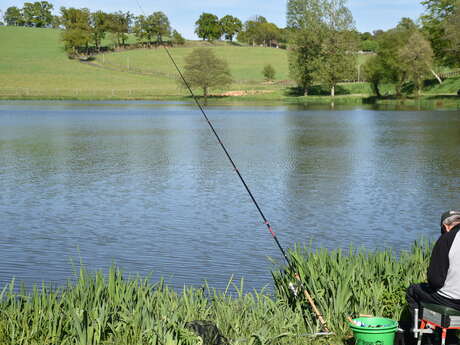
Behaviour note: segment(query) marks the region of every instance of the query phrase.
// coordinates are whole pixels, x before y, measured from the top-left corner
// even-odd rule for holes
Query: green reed
[[[76,344],[80,345],[99,344],[165,344],[199,344],[199,339],[184,327],[187,321],[208,319],[214,321],[225,336],[231,339],[232,343],[257,344],[294,344],[296,340],[294,336],[305,331],[301,315],[292,310],[290,306],[282,300],[275,300],[264,291],[255,291],[249,294],[243,294],[243,285],[237,285],[230,281],[226,291],[218,291],[207,286],[200,289],[194,288],[184,288],[180,293],[169,287],[161,281],[153,285],[148,278],[126,278],[117,267],[112,267],[106,276],[101,271],[91,274],[82,268],[75,282],[70,282],[63,288],[52,290],[45,286],[27,292],[23,289],[15,290],[14,280],[0,294],[0,344],[36,345],[57,344]]]
[[[242,281],[238,284],[230,280],[226,290],[221,291],[205,286],[201,288],[186,287],[179,292],[167,286],[162,280],[153,284],[149,278],[125,277],[117,267],[112,267],[105,276],[102,272],[90,273],[82,267],[73,281],[61,288],[52,289],[45,285],[28,290],[15,287],[14,280],[0,292],[0,344],[29,345],[73,344],[80,345],[135,345],[146,344],[165,345],[180,344],[186,345],[199,344],[201,340],[185,328],[185,323],[194,320],[212,320],[232,344],[269,345],[323,342],[324,338],[312,339],[305,335],[319,330],[319,325],[306,302],[301,298],[295,299],[288,285],[294,272],[300,272],[306,286],[336,336],[328,339],[329,343],[339,343],[350,333],[345,318],[358,313],[366,313],[399,319],[404,306],[404,292],[409,283],[424,280],[429,254],[429,243],[416,243],[409,252],[402,252],[398,259],[392,251],[369,252],[364,250],[334,251],[321,250],[313,251],[306,248],[297,248],[290,253],[295,268],[273,272],[276,291],[275,297],[264,290],[244,294]]]
[[[386,250],[373,252],[363,249],[336,250],[332,251],[321,249],[314,251],[307,247],[297,248],[289,252],[294,267],[286,267],[281,271],[273,271],[273,276],[278,298],[287,299],[292,306],[301,303],[310,327],[315,327],[319,330],[319,325],[308,304],[305,300],[295,299],[293,293],[288,287],[289,282],[295,282],[292,275],[299,273],[307,290],[312,296],[317,306],[325,318],[331,330],[340,335],[345,336],[350,333],[346,317],[367,314],[392,318],[398,320],[407,317],[403,312],[406,306],[405,297],[405,291],[410,284],[426,280],[426,274],[432,245],[425,241],[415,242],[410,251],[399,252],[399,258],[392,250]]]

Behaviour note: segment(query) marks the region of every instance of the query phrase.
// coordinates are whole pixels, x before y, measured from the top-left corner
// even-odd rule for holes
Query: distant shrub
[[[174,30],[171,37],[173,45],[184,45],[186,41],[185,39],[178,31]]]
[[[273,81],[275,77],[276,72],[274,68],[269,64],[264,67],[262,72],[264,77],[266,81]]]

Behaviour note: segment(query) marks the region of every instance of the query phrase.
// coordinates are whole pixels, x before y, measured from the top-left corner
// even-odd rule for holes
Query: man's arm
[[[427,274],[428,278],[428,282],[431,288],[437,290],[441,289],[444,285],[447,275],[449,267],[449,251],[455,237],[454,233],[448,232],[442,235],[437,241],[433,249]]]

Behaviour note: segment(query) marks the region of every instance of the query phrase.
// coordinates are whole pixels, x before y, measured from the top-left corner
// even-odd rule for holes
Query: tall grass
[[[45,285],[27,291],[23,288],[16,289],[14,280],[0,292],[0,344],[34,345],[69,344],[88,345],[181,344],[185,345],[198,344],[200,340],[185,328],[185,323],[194,320],[213,320],[232,344],[266,345],[271,344],[297,344],[301,342],[323,342],[324,338],[305,340],[304,335],[321,329],[304,298],[295,298],[288,286],[294,273],[300,273],[305,286],[312,295],[319,309],[336,336],[328,339],[329,343],[340,343],[351,333],[345,320],[347,316],[365,313],[399,319],[405,304],[405,290],[410,283],[424,280],[431,246],[424,242],[415,244],[410,251],[401,253],[399,258],[390,250],[371,252],[365,250],[329,251],[322,249],[313,251],[308,248],[297,248],[290,253],[294,265],[273,273],[276,291],[274,296],[263,290],[250,293],[243,293],[243,282],[237,285],[231,281],[223,292],[206,286],[199,288],[186,287],[179,292],[169,287],[162,281],[152,284],[149,278],[125,277],[118,268],[112,267],[105,276],[102,272],[90,273],[82,267],[75,280],[58,289],[51,289]]]
[[[328,251],[324,249],[313,251],[309,247],[297,248],[290,252],[293,267],[285,267],[285,271],[273,272],[275,284],[279,298],[287,299],[293,307],[298,303],[289,287],[289,282],[295,281],[292,277],[296,273],[300,274],[304,286],[313,297],[317,306],[324,316],[329,327],[337,334],[345,336],[350,331],[345,317],[361,314],[359,313],[388,317],[398,320],[405,317],[403,311],[406,305],[405,298],[405,291],[411,283],[425,281],[431,245],[425,241],[414,243],[410,251],[401,252],[399,258],[391,249],[374,252],[363,249],[357,249]],[[313,314],[305,313],[309,324],[319,326]],[[306,302],[302,301],[303,309],[310,310]]]
[[[0,343],[21,345],[72,344],[84,345],[95,344],[118,344],[122,345],[139,344],[198,344],[198,338],[184,327],[186,322],[199,319],[213,320],[225,336],[232,339],[232,343],[267,344],[294,344],[296,340],[294,336],[305,331],[300,313],[296,313],[282,300],[275,300],[262,291],[243,295],[243,287],[230,282],[227,291],[217,291],[208,287],[202,289],[185,288],[179,293],[165,285],[162,281],[155,284],[150,283],[148,278],[125,278],[119,270],[113,266],[105,277],[101,272],[90,274],[82,268],[77,280],[64,288],[53,291],[46,287],[35,288],[28,293],[23,289],[15,293],[14,281],[2,291],[0,305]]]

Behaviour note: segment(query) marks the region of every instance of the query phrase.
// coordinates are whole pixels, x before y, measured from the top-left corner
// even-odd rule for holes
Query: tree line
[[[443,82],[435,71],[439,66],[460,67],[460,0],[425,0],[421,3],[426,7],[426,11],[417,23],[408,18],[402,18],[396,27],[386,31],[380,30],[370,33],[358,33],[355,28],[352,14],[346,6],[346,0],[287,0],[287,28],[290,32],[289,47],[289,64],[291,76],[296,81],[299,90],[306,96],[313,85],[320,84],[328,88],[333,97],[338,81],[353,79],[356,74],[357,58],[356,52],[361,49],[375,52],[363,67],[365,78],[369,81],[376,96],[381,97],[380,87],[382,83],[393,84],[396,96],[401,96],[405,88],[411,89],[420,94],[425,79],[430,72],[439,82]]]

